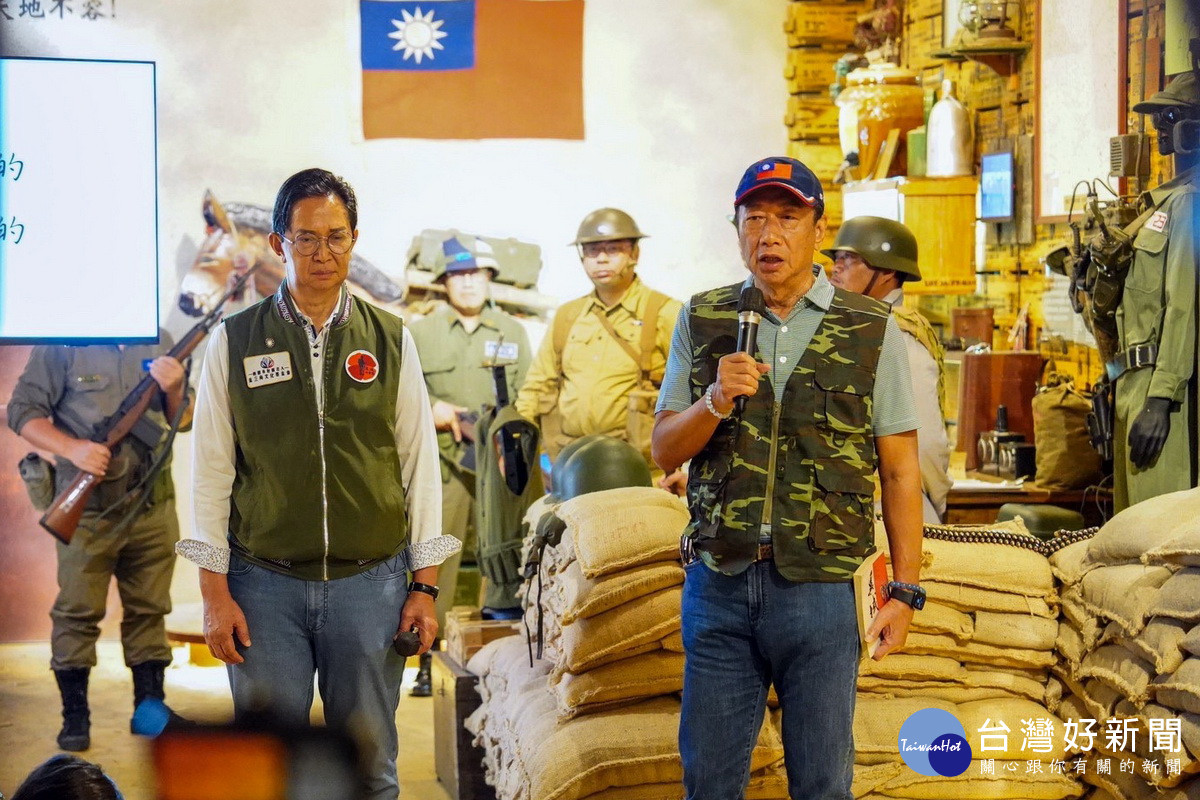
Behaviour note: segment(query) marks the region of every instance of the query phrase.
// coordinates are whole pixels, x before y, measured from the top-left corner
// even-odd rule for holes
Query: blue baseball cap
[[[820,182],[812,171],[800,161],[786,157],[769,157],[756,162],[747,168],[740,181],[735,196],[735,208],[743,204],[750,195],[762,188],[773,186],[784,188],[798,198],[803,204],[814,208],[818,219],[824,212],[824,194]]]

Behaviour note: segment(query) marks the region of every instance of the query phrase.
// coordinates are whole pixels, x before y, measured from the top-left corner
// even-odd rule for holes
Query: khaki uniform
[[[115,575],[123,608],[121,635],[126,665],[172,659],[165,633],[164,617],[172,609],[169,591],[175,562],[174,545],[179,537],[169,457],[157,477],[147,508],[121,530],[116,527],[130,507],[133,492],[153,457],[151,450],[130,436],[116,448],[106,477],[94,492],[70,545],[56,544],[59,592],[52,609],[51,668],[56,670],[91,667],[97,664],[95,646],[104,614],[109,583]],[[47,418],[74,438],[90,438],[146,375],[142,362],[167,353],[172,345],[169,335],[160,330],[160,344],[123,347],[104,345],[82,347],[42,346],[34,349],[7,407],[8,425],[17,433],[32,419]],[[167,428],[160,391],[156,393],[144,420],[165,434]],[[79,472],[68,460],[56,460],[56,492],[62,492]]]
[[[555,442],[543,442],[548,450],[555,453],[570,442],[587,435],[602,434],[625,440],[630,394],[638,387],[641,374],[638,365],[604,327],[596,313],[604,314],[615,330],[635,351],[641,347],[642,321],[652,291],[637,277],[634,282],[618,302],[606,308],[593,291],[569,331],[561,355],[555,352],[552,333],[547,332],[516,401],[517,411],[525,418],[536,421],[557,407],[562,431]],[[683,305],[671,298],[661,308],[657,317],[656,345],[650,362],[650,373],[659,383],[664,371],[675,323]],[[550,433],[543,428],[543,437]]]
[[[1135,257],[1125,282],[1121,303],[1117,312],[1119,352],[1140,344],[1156,343],[1158,350],[1155,364],[1126,372],[1117,379],[1114,436],[1115,503],[1118,510],[1156,496],[1196,486],[1200,467],[1200,449],[1195,428],[1198,342],[1197,333],[1197,272],[1200,262],[1196,236],[1200,233],[1200,175],[1193,169],[1147,193],[1156,209],[1138,231],[1134,239]],[[1128,462],[1128,432],[1149,397],[1172,399],[1169,435],[1158,458],[1146,469],[1138,469]]]
[[[431,403],[440,400],[475,411],[496,402],[492,372],[480,366],[489,359],[497,346],[506,351],[515,350],[516,365],[507,368],[510,398],[514,398],[529,369],[531,353],[526,330],[515,318],[491,306],[485,307],[480,316],[480,325],[469,334],[452,308],[447,306],[412,324],[409,328],[418,350]],[[443,482],[443,533],[464,542],[464,552],[475,553],[475,543],[466,537],[473,534],[475,487],[476,476],[458,467],[466,443],[455,443],[451,431],[438,432]],[[439,569],[440,594],[436,604],[439,624],[444,632],[444,615],[453,605],[461,552],[446,559]],[[501,360],[510,360],[511,353],[501,352]]]

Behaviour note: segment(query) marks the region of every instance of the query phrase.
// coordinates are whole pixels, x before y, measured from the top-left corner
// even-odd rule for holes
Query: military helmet
[[[902,280],[922,280],[917,261],[918,252],[916,239],[912,232],[902,223],[882,217],[868,216],[860,216],[844,221],[831,248],[821,250],[827,257],[834,258],[837,251],[845,251],[857,254],[873,268],[893,270],[901,274]]]
[[[598,435],[580,445],[564,460],[561,453],[552,475],[552,494],[556,500],[566,501],[584,494],[617,488],[652,485],[649,467],[635,448],[624,441],[611,437]]]
[[[571,244],[576,246],[587,243],[630,239],[636,241],[649,236],[641,232],[633,218],[622,210],[614,208],[602,208],[589,213],[580,223],[575,240]]]
[[[1172,106],[1187,106],[1200,105],[1200,86],[1194,73],[1189,71],[1175,77],[1168,86],[1147,99],[1133,106],[1133,110],[1137,113],[1149,114]]]
[[[550,489],[549,493],[553,498],[560,499],[560,484],[565,473],[565,465],[578,449],[593,441],[604,438],[602,434],[592,434],[575,439],[562,448],[555,459],[551,470]]]

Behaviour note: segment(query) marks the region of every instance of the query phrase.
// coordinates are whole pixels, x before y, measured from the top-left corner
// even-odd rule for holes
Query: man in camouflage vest
[[[902,332],[912,378],[913,394],[919,420],[918,449],[923,497],[923,519],[929,523],[940,523],[945,513],[947,495],[952,483],[948,473],[950,448],[944,421],[944,349],[930,322],[917,311],[903,306],[903,283],[922,280],[917,259],[917,242],[911,231],[900,222],[876,216],[861,216],[846,221],[840,228],[833,247],[820,251],[835,261],[831,281],[834,286],[879,300],[891,307],[893,316]]]
[[[868,635],[883,635],[876,659],[903,644],[914,608],[924,605],[919,576],[921,517],[915,410],[901,333],[883,303],[832,287],[811,258],[826,229],[821,184],[803,163],[787,158],[768,158],[749,167],[734,196],[741,257],[750,275],[745,281],[694,295],[682,310],[674,334],[657,413],[652,449],[656,462],[668,471],[691,459],[687,492],[692,517],[684,538],[683,638],[686,655],[680,741],[688,799],[742,797],[770,685],[774,684],[782,706],[782,734],[791,797],[809,800],[850,800],[853,763],[852,723],[860,647],[851,577],[873,549],[873,477],[878,467],[894,581]],[[755,355],[735,351],[739,295],[748,286],[758,286],[765,299]],[[735,414],[735,398],[745,396],[745,409]]]

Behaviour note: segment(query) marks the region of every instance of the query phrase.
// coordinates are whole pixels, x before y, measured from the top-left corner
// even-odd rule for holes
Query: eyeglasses
[[[350,233],[344,232],[336,232],[326,237],[321,237],[307,233],[298,235],[294,240],[280,234],[281,238],[291,244],[295,253],[302,256],[311,256],[316,253],[323,241],[331,254],[340,255],[347,253],[353,245],[354,239]]]
[[[632,246],[628,240],[616,240],[612,241],[590,242],[580,244],[580,250],[583,256],[587,258],[595,258],[602,254],[605,254],[611,257],[620,254],[632,252]]]
[[[774,220],[784,232],[793,232],[799,229],[804,221],[804,217],[798,213],[787,212],[782,216],[760,212],[751,211],[746,213],[742,220],[742,228],[746,231],[752,233],[760,232],[766,227],[769,220]]]

